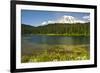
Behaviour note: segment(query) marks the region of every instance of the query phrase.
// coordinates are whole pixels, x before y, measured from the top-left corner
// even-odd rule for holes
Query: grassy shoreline
[[[79,34],[23,34],[23,36],[26,35],[39,35],[52,36],[73,36],[71,37],[77,36],[82,37],[80,36],[89,37],[91,35]]]
[[[29,56],[28,55],[24,56],[22,56],[21,61],[22,63],[35,62],[42,62],[57,61],[69,61],[74,60],[72,61],[81,60],[86,60],[90,59],[90,50],[89,52],[90,48],[89,50],[89,45],[68,45],[70,46],[66,45],[56,45],[54,46],[50,46],[52,47],[48,46],[47,49],[40,51],[40,52],[35,50],[35,53],[33,49],[33,55]]]

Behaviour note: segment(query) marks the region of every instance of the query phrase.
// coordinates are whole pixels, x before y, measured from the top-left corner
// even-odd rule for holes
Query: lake
[[[34,44],[46,44],[51,45],[60,44],[64,44],[69,45],[72,44],[70,45],[74,44],[72,45],[76,44],[74,45],[79,44],[89,44],[89,40],[90,42],[89,37],[71,37],[67,36],[69,37],[65,36],[51,36],[37,35],[32,35],[30,36],[23,36],[22,39],[22,45],[24,41],[25,42],[28,42]]]
[[[78,37],[64,36],[53,36],[39,35],[24,35],[26,36],[22,36],[21,41],[21,52],[22,56],[27,56],[27,55],[31,56],[32,55],[36,55],[36,52],[39,53],[39,56],[43,50],[43,53],[45,49],[54,48],[56,47],[65,48],[63,49],[68,48],[67,51],[69,48],[73,48],[77,47],[77,44],[79,48],[80,46],[82,49],[82,46],[88,48],[88,52],[89,51],[90,37],[82,37],[76,36]]]

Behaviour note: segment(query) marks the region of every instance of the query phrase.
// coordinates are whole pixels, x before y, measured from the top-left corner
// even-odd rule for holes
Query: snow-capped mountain
[[[51,23],[86,23],[87,21],[80,20],[72,16],[69,16],[65,15],[63,16],[59,19],[55,21],[50,21],[52,20],[46,21],[45,21],[41,24],[43,25]]]
[[[58,23],[86,23],[86,21],[84,21],[77,19],[76,18],[72,16],[68,16],[64,15],[59,21],[58,19]]]

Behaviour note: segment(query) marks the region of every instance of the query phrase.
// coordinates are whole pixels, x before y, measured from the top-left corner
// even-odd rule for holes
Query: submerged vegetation
[[[79,60],[88,60],[90,58],[89,49],[89,45],[72,45],[74,46],[70,45],[65,46],[67,45],[55,45],[53,46],[49,47],[51,46],[47,47],[47,49],[39,51],[35,50],[37,49],[33,50],[33,55],[29,56],[28,55],[24,56],[26,55],[22,56],[21,62],[23,63],[30,62],[41,62],[56,61],[64,61]]]

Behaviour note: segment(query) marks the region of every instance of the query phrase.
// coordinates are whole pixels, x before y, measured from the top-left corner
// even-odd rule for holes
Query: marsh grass
[[[33,62],[42,62],[57,61],[65,61],[80,60],[89,60],[90,58],[90,56],[89,45],[53,45],[55,46],[50,46],[46,47],[46,49],[40,51],[36,50],[34,51],[33,49],[33,55],[30,56],[26,55],[22,56],[21,61],[22,63]]]

